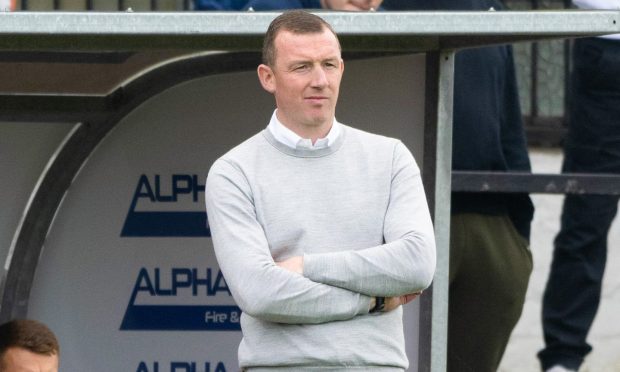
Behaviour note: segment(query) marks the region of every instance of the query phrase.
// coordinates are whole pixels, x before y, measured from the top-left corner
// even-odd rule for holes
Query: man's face
[[[274,94],[278,110],[277,115],[279,120],[288,127],[299,134],[324,130],[331,128],[338,96],[341,79],[344,67],[337,38],[330,30],[324,29],[322,33],[296,34],[286,31],[279,31],[274,42],[276,54],[274,65],[270,67],[263,65],[259,66],[259,77],[264,88]]]
[[[0,372],[58,372],[59,364],[58,355],[43,355],[34,353],[22,348],[16,347],[11,347],[5,351],[4,355],[0,359]]]

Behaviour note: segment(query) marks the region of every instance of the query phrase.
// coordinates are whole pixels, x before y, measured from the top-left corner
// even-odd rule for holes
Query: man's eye
[[[295,71],[303,71],[308,69],[308,66],[306,65],[299,65],[294,68]]]

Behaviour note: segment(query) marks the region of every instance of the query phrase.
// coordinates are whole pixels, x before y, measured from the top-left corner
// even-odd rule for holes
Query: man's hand
[[[276,261],[276,265],[287,270],[294,272],[298,274],[303,275],[303,256],[294,256],[283,261],[277,262]]]
[[[389,297],[385,298],[385,306],[382,312],[387,312],[393,310],[402,305],[404,305],[410,302],[419,296],[423,292],[416,292],[418,293],[407,294],[402,296],[394,297]]]

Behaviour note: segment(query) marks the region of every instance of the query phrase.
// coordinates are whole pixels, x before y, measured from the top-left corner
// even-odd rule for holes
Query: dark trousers
[[[601,286],[607,252],[607,234],[617,211],[618,196],[605,195],[570,195],[565,198],[562,214],[560,231],[555,240],[552,266],[543,299],[542,317],[545,347],[538,355],[544,370],[558,363],[570,368],[578,369],[584,358],[591,350],[586,338],[598,308],[601,295]],[[570,107],[569,130],[565,148],[563,172],[578,173],[620,173],[620,42],[596,38],[576,39],[574,50],[574,66]]]
[[[532,266],[532,257],[526,239],[518,233],[509,217],[505,215],[495,216],[470,213],[461,213],[452,215],[451,222],[450,251],[450,274],[448,330],[448,372],[495,372],[500,363],[511,333],[521,314]]]

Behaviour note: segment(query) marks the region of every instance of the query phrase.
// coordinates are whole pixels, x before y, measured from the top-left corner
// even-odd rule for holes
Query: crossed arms
[[[431,283],[435,266],[435,249],[434,234],[418,168],[409,151],[399,142],[395,145],[389,202],[384,218],[383,232],[385,243],[364,249],[303,255],[277,263],[271,255],[266,234],[257,217],[252,190],[244,173],[237,163],[228,159],[221,159],[215,162],[208,174],[205,195],[208,214],[217,260],[238,306],[247,314],[265,321],[296,324],[319,323],[350,319],[369,312],[375,297],[387,297],[386,310],[390,310],[411,300]]]

